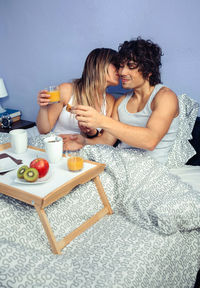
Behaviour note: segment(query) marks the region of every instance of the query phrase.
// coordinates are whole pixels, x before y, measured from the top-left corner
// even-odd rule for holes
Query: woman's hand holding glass
[[[38,94],[37,101],[40,107],[47,106],[49,104],[56,103],[60,101],[60,94],[59,87],[55,86],[50,86],[48,87],[50,88],[41,90]]]
[[[50,95],[48,94],[48,90],[41,90],[38,94],[37,98],[37,102],[40,107],[43,107],[48,105],[50,101]]]

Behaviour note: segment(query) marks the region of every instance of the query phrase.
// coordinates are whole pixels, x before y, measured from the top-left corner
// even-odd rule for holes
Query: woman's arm
[[[59,86],[60,94],[60,99],[61,99],[59,103],[49,104],[49,96],[48,91],[44,90],[41,90],[38,94],[37,101],[40,107],[40,109],[37,118],[37,126],[40,133],[43,134],[49,133],[55,125],[63,108],[68,102],[72,94],[72,89],[73,91],[72,84],[70,83],[64,83]]]

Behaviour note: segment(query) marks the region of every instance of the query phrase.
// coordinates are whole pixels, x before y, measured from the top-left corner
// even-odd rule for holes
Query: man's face
[[[143,77],[142,72],[140,72],[137,64],[133,61],[130,61],[120,64],[119,73],[122,83],[123,88],[128,89],[134,89],[142,86],[146,80]]]

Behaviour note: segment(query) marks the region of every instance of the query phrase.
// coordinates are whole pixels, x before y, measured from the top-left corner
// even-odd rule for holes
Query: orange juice
[[[78,156],[73,156],[69,158],[67,162],[69,170],[74,171],[78,171],[82,169],[83,167],[83,158]]]
[[[59,90],[55,90],[53,91],[49,91],[48,93],[50,96],[49,100],[50,98],[50,102],[59,102],[60,100],[60,91]]]

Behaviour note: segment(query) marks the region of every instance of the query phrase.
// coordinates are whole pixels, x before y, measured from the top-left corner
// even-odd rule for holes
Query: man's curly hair
[[[119,45],[119,63],[122,64],[127,63],[131,61],[133,61],[136,66],[135,68],[139,68],[139,70],[142,74],[144,78],[144,79],[148,79],[151,86],[153,86],[161,82],[160,72],[161,62],[162,51],[160,47],[156,44],[155,44],[150,40],[145,40],[140,37],[139,36],[136,40],[126,41],[122,44]]]

